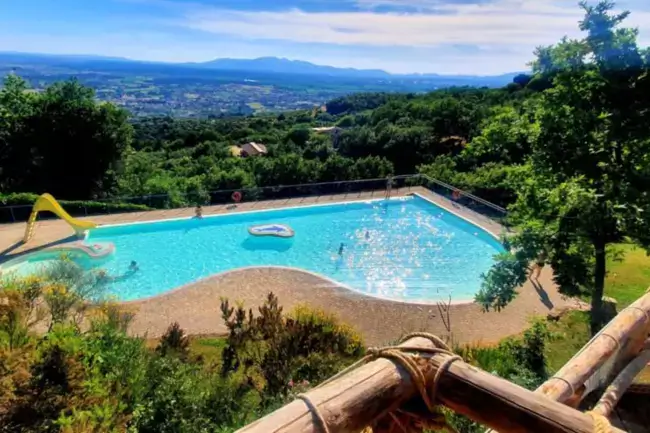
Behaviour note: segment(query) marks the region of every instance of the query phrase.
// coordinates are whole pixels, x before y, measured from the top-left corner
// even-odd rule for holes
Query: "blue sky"
[[[487,74],[524,70],[536,45],[555,43],[562,35],[578,36],[577,22],[582,16],[575,0],[193,0],[0,0],[0,51],[16,51],[61,54],[95,54],[145,60],[177,62],[209,60],[222,57],[245,58],[276,56],[342,67],[377,68],[399,73],[420,72]],[[618,7],[633,11],[627,23],[640,29],[640,43],[650,46],[650,0],[626,0],[617,2]]]

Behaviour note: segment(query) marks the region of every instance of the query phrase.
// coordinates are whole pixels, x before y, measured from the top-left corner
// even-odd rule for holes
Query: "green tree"
[[[32,148],[20,140],[20,135],[24,133],[26,119],[33,114],[35,94],[30,92],[26,82],[18,76],[11,74],[5,78],[0,94],[0,189],[8,190],[18,184],[31,173]]]
[[[39,167],[32,190],[46,190],[70,198],[88,198],[99,193],[109,191],[113,185],[109,171],[121,157],[123,151],[131,141],[132,128],[128,123],[128,113],[108,103],[97,103],[94,98],[94,91],[72,80],[51,86],[36,100],[35,113],[28,121],[26,140],[37,149]]]
[[[593,7],[582,3],[586,16],[579,26],[588,32],[585,42],[594,61],[579,70],[571,69],[559,71],[553,80],[553,88],[544,92],[532,112],[539,131],[532,138],[527,177],[517,185],[518,199],[512,207],[513,220],[520,225],[520,236],[536,239],[535,243],[523,242],[520,251],[528,252],[521,259],[531,259],[543,249],[546,253],[561,291],[570,295],[585,293],[591,296],[591,328],[594,333],[603,325],[602,308],[608,246],[629,237],[647,249],[650,244],[650,197],[646,191],[650,176],[650,137],[647,132],[650,116],[650,109],[648,64],[640,68],[640,52],[633,37],[636,31],[617,27],[628,14],[611,15],[612,2],[602,2]],[[477,300],[489,305],[497,286],[486,283]]]
[[[109,192],[114,185],[114,171],[123,151],[130,143],[132,129],[128,122],[128,112],[107,103],[98,103],[95,99],[93,90],[85,87],[73,80],[52,85],[40,94],[30,94],[24,81],[14,76],[9,76],[0,95],[1,150],[0,155],[4,169],[0,174],[0,184],[4,187],[19,191],[42,192],[47,191],[65,198],[85,199]]]

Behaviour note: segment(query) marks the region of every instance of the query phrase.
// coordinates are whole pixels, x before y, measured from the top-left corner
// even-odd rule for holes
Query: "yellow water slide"
[[[97,227],[97,224],[87,221],[76,219],[71,216],[66,212],[52,195],[45,193],[38,198],[33,207],[27,225],[24,238],[24,243],[27,243],[32,237],[34,232],[37,216],[40,211],[48,211],[53,213],[64,220],[74,229],[77,236],[83,236],[85,231]]]

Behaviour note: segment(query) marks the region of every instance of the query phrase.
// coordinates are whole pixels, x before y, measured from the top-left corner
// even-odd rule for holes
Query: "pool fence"
[[[81,217],[143,211],[159,209],[185,209],[199,205],[204,206],[230,206],[239,198],[241,203],[246,203],[277,200],[290,200],[303,197],[312,197],[340,195],[347,200],[353,199],[355,195],[367,197],[369,192],[376,198],[385,197],[389,181],[392,196],[400,195],[423,188],[455,205],[459,205],[479,216],[507,226],[507,213],[506,209],[446,183],[422,174],[398,175],[387,178],[363,179],[356,180],[230,189],[211,191],[195,191],[183,194],[159,194],[130,197],[117,197],[93,200],[92,207],[81,201],[63,205],[67,212],[74,217]],[[27,221],[34,203],[5,206],[0,207],[0,223],[11,223]],[[49,212],[44,212],[38,219],[54,218]]]

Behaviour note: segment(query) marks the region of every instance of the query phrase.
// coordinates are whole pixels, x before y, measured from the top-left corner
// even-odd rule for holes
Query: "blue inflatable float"
[[[249,233],[254,236],[270,236],[286,238],[293,237],[295,233],[292,228],[286,225],[280,224],[266,224],[260,225],[252,226],[248,228]]]

